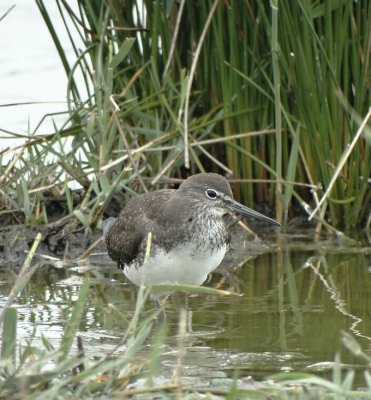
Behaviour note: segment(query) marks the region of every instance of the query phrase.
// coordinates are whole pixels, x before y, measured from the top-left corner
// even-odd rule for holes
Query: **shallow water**
[[[203,378],[232,376],[237,368],[242,376],[251,376],[257,381],[275,372],[288,371],[330,372],[336,352],[340,352],[342,362],[360,370],[357,383],[362,386],[362,363],[341,345],[341,331],[352,333],[367,354],[371,354],[371,246],[352,243],[346,245],[335,238],[314,242],[312,229],[277,235],[273,230],[266,233],[263,243],[252,243],[240,235],[234,242],[235,249],[229,256],[224,266],[214,273],[207,286],[233,291],[242,296],[222,296],[203,294],[191,294],[188,299],[189,319],[184,344],[183,375]],[[89,275],[91,280],[90,295],[80,332],[86,354],[91,357],[100,356],[112,350],[119,342],[126,327],[111,315],[108,304],[114,304],[130,321],[135,308],[137,288],[131,285],[113,263],[104,256],[92,256],[89,260],[77,263],[45,262],[41,264],[17,302],[19,316],[18,337],[20,344],[34,336],[33,345],[42,348],[41,335],[45,336],[57,347],[84,276]],[[165,376],[175,369],[177,361],[179,310],[185,305],[185,295],[176,292],[166,302],[166,323],[170,327],[163,351],[160,374]],[[4,305],[16,275],[0,269],[0,306]],[[148,299],[143,315],[148,316],[155,308],[154,303]],[[140,355],[144,358],[150,350],[150,339]],[[152,338],[161,325],[154,326]],[[240,266],[235,265],[243,259],[249,259]]]

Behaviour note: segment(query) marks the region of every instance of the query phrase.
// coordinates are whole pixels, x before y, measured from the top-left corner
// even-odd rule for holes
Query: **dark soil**
[[[74,260],[85,252],[94,243],[102,236],[102,231],[98,228],[93,231],[86,229],[73,218],[68,218],[68,210],[65,200],[46,196],[44,199],[49,223],[45,224],[26,226],[24,215],[20,210],[13,210],[0,215],[0,267],[7,268],[17,269],[21,267],[31,248],[36,236],[39,231],[42,235],[42,240],[36,253],[60,258],[67,261]],[[102,217],[104,219],[110,216],[117,216],[124,205],[124,196],[117,195],[112,199],[107,210]],[[94,250],[95,252],[106,251],[105,243],[102,241]],[[78,190],[74,194],[74,202],[79,203],[81,195]]]
[[[0,267],[7,268],[17,269],[22,266],[38,232],[42,233],[42,241],[36,253],[60,258],[67,261],[75,259],[80,256],[94,243],[102,236],[102,232],[97,230],[96,232],[92,233],[83,228],[79,227],[69,231],[68,225],[61,230],[53,229],[49,229],[45,226],[29,227],[22,225],[13,225],[15,224],[0,228]],[[105,251],[105,245],[103,241],[94,251]]]

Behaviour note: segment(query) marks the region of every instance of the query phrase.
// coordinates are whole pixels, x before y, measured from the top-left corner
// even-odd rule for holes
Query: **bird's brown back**
[[[130,200],[120,214],[116,222],[107,234],[106,239],[107,247],[109,256],[120,264],[126,264],[131,262],[136,256],[140,247],[146,242],[148,234],[152,229],[157,220],[160,208],[173,196],[177,190],[167,189],[145,193]]]

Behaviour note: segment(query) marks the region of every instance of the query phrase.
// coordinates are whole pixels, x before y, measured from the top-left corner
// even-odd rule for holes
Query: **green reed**
[[[55,185],[63,196],[69,197],[66,182],[77,182],[86,192],[83,202],[69,203],[69,212],[88,228],[96,226],[108,201],[117,190],[128,189],[135,192],[156,188],[163,178],[183,175],[186,153],[190,158],[190,172],[213,171],[230,174],[244,183],[234,185],[235,196],[251,206],[265,202],[277,211],[276,217],[286,221],[292,205],[308,203],[314,208],[329,183],[344,152],[354,136],[370,105],[369,70],[371,5],[367,2],[333,1],[310,2],[306,0],[265,2],[219,2],[213,15],[209,15],[213,1],[194,2],[126,1],[124,8],[121,1],[79,1],[73,10],[66,0],[56,1],[74,50],[74,61],[66,53],[49,14],[47,1],[35,0],[51,34],[69,80],[67,94],[69,118],[62,128],[42,138],[34,136],[14,156],[19,158],[4,178],[7,193],[11,196],[12,186],[25,179],[16,196],[28,222],[45,221],[49,218],[43,206],[45,192]],[[330,220],[333,227],[365,226],[370,212],[371,194],[369,180],[371,173],[370,131],[368,123],[317,216],[319,221]],[[203,32],[204,36],[198,59],[194,57]],[[189,81],[192,65],[196,67],[191,86]]]

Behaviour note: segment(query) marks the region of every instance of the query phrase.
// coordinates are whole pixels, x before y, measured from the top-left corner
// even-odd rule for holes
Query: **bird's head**
[[[207,174],[203,173],[194,175],[188,178],[182,183],[177,191],[177,195],[187,199],[187,202],[190,207],[200,207],[207,213],[221,216],[229,212],[236,212],[244,216],[250,216],[273,225],[280,225],[277,221],[249,208],[242,204],[234,200],[231,188],[227,180],[222,176],[217,174],[209,173]]]

